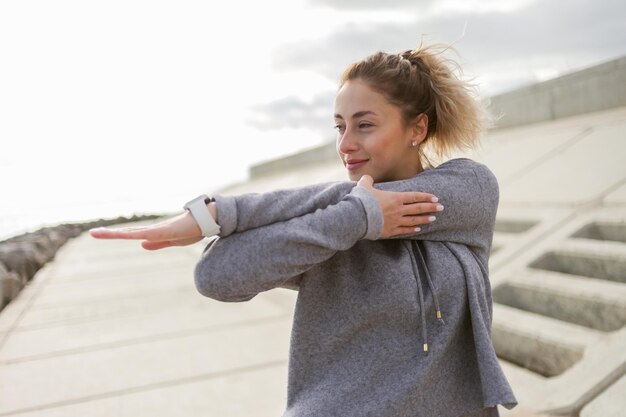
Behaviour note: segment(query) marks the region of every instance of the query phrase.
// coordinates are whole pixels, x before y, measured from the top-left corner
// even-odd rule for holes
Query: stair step
[[[573,234],[572,237],[600,240],[603,241],[612,241],[626,243],[626,224],[622,223],[597,221],[586,225]]]
[[[603,336],[602,332],[511,307],[495,303],[493,309],[494,320],[492,328],[492,336],[497,355],[501,358],[546,377],[556,376],[564,372],[582,358],[586,347],[592,344]]]
[[[530,266],[534,268],[547,270],[617,282],[626,283],[626,244],[587,239],[568,239],[557,249],[549,252],[533,262]]]
[[[505,233],[518,234],[523,233],[529,230],[540,222],[535,220],[509,219],[496,219],[496,221],[494,229],[496,233]]]
[[[610,281],[598,280],[556,272],[540,270],[527,269],[521,271],[506,282],[496,287],[493,291],[493,298],[495,302],[512,307],[599,330],[606,331],[613,331],[619,329],[626,324],[626,285]]]

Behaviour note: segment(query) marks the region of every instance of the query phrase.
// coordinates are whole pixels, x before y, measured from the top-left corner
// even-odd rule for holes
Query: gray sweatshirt
[[[201,294],[221,301],[247,301],[261,292],[281,286],[298,290],[290,347],[287,406],[283,417],[327,416],[426,417],[497,416],[496,403],[512,409],[517,402],[499,364],[491,341],[492,301],[487,269],[499,194],[496,178],[487,167],[468,159],[454,159],[405,180],[374,184],[377,189],[396,191],[420,191],[434,194],[445,207],[433,223],[421,226],[421,232],[379,241],[383,225],[382,211],[373,195],[352,181],[329,183],[266,193],[216,197],[221,234],[208,244],[195,268],[195,284]]]

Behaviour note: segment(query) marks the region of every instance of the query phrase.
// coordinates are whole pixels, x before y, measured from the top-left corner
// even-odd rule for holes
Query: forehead
[[[378,114],[384,114],[390,111],[392,106],[383,95],[374,90],[365,82],[358,80],[352,80],[345,83],[338,92],[335,101],[335,113],[342,116],[344,118],[349,117],[353,114],[360,111],[373,111]]]

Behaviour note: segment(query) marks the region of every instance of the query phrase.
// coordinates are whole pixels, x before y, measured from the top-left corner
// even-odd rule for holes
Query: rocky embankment
[[[146,220],[162,217],[161,215],[135,215],[131,217],[120,217],[112,219],[102,219],[81,223],[66,223],[51,227],[45,227],[36,231],[12,237],[0,242],[0,310],[16,297],[20,292],[34,276],[36,272],[48,262],[54,259],[57,250],[69,240],[92,228],[108,226],[116,224]]]

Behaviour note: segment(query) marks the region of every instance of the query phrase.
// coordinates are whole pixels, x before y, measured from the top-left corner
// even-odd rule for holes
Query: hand
[[[384,219],[383,230],[380,239],[396,236],[415,233],[420,231],[419,225],[428,224],[436,220],[432,213],[443,210],[443,206],[437,203],[438,199],[433,194],[418,192],[396,192],[379,190],[373,187],[373,181],[372,177],[368,175],[364,175],[357,183],[357,187],[365,188],[373,194],[382,210]]]
[[[203,239],[201,231],[191,213],[187,211],[180,215],[152,225],[121,228],[114,229],[104,228],[96,228],[90,230],[91,237],[102,239],[145,239],[141,244],[144,249],[151,250],[155,250],[173,246],[183,246],[193,244]]]

